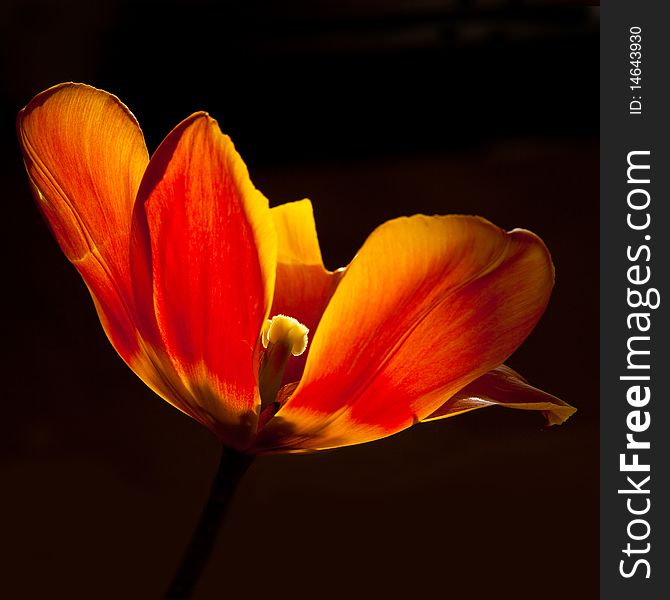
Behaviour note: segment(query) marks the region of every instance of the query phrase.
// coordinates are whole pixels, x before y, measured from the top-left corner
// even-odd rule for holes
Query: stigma
[[[265,321],[262,330],[261,339],[263,347],[267,349],[270,344],[276,345],[281,344],[287,348],[293,356],[299,356],[307,349],[309,329],[295,318],[279,314]]]

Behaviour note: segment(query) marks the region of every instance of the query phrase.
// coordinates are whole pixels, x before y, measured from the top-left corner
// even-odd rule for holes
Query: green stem
[[[212,485],[209,498],[188,546],[185,552],[178,570],[165,596],[166,600],[179,600],[189,598],[208,560],[214,545],[217,533],[230,505],[238,484],[253,460],[254,456],[238,452],[224,447],[217,472]]]

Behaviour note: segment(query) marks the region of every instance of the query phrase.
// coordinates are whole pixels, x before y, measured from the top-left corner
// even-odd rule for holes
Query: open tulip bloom
[[[324,269],[309,199],[274,207],[251,183],[245,164],[215,121],[204,112],[195,113],[174,127],[150,159],[137,119],[115,96],[82,84],[65,83],[38,94],[18,116],[18,133],[31,186],[39,208],[61,247],[87,284],[108,339],[128,366],[162,398],[209,429],[238,464],[263,453],[308,452],[366,442],[389,436],[420,422],[438,419],[493,405],[541,411],[550,425],[563,422],[576,410],[555,397],[533,387],[503,363],[531,332],[547,305],[555,277],[550,256],[541,239],[527,230],[504,231],[478,216],[415,216],[390,220],[373,231],[349,265],[333,272]]]

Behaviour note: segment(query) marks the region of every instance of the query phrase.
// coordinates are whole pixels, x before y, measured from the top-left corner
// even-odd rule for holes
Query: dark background
[[[37,92],[63,80],[83,81],[117,94],[139,118],[151,151],[175,124],[195,110],[208,110],[231,136],[250,168],[252,179],[273,204],[311,197],[325,259],[331,269],[346,264],[371,230],[389,217],[420,212],[481,214],[504,228],[525,227],[539,233],[553,253],[558,280],[547,314],[509,363],[534,383],[580,408],[567,424],[545,431],[539,414],[494,408],[416,427],[383,441],[314,455],[262,457],[252,466],[238,494],[196,598],[440,598],[591,599],[598,595],[598,9],[567,2],[486,0],[215,2],[8,1],[0,8],[2,249],[3,268],[2,345],[3,384],[0,442],[2,596],[10,598],[159,598],[174,571],[206,497],[220,452],[211,434],[156,397],[129,371],[107,343],[83,283],[58,249],[32,202],[14,134],[15,113]]]

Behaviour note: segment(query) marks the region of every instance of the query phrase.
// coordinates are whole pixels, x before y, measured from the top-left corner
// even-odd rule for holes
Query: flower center
[[[261,334],[262,345],[266,349],[261,358],[259,377],[259,385],[261,400],[261,411],[275,402],[280,389],[285,369],[290,355],[299,356],[305,351],[308,341],[308,328],[294,318],[283,315],[276,315],[264,323]]]

